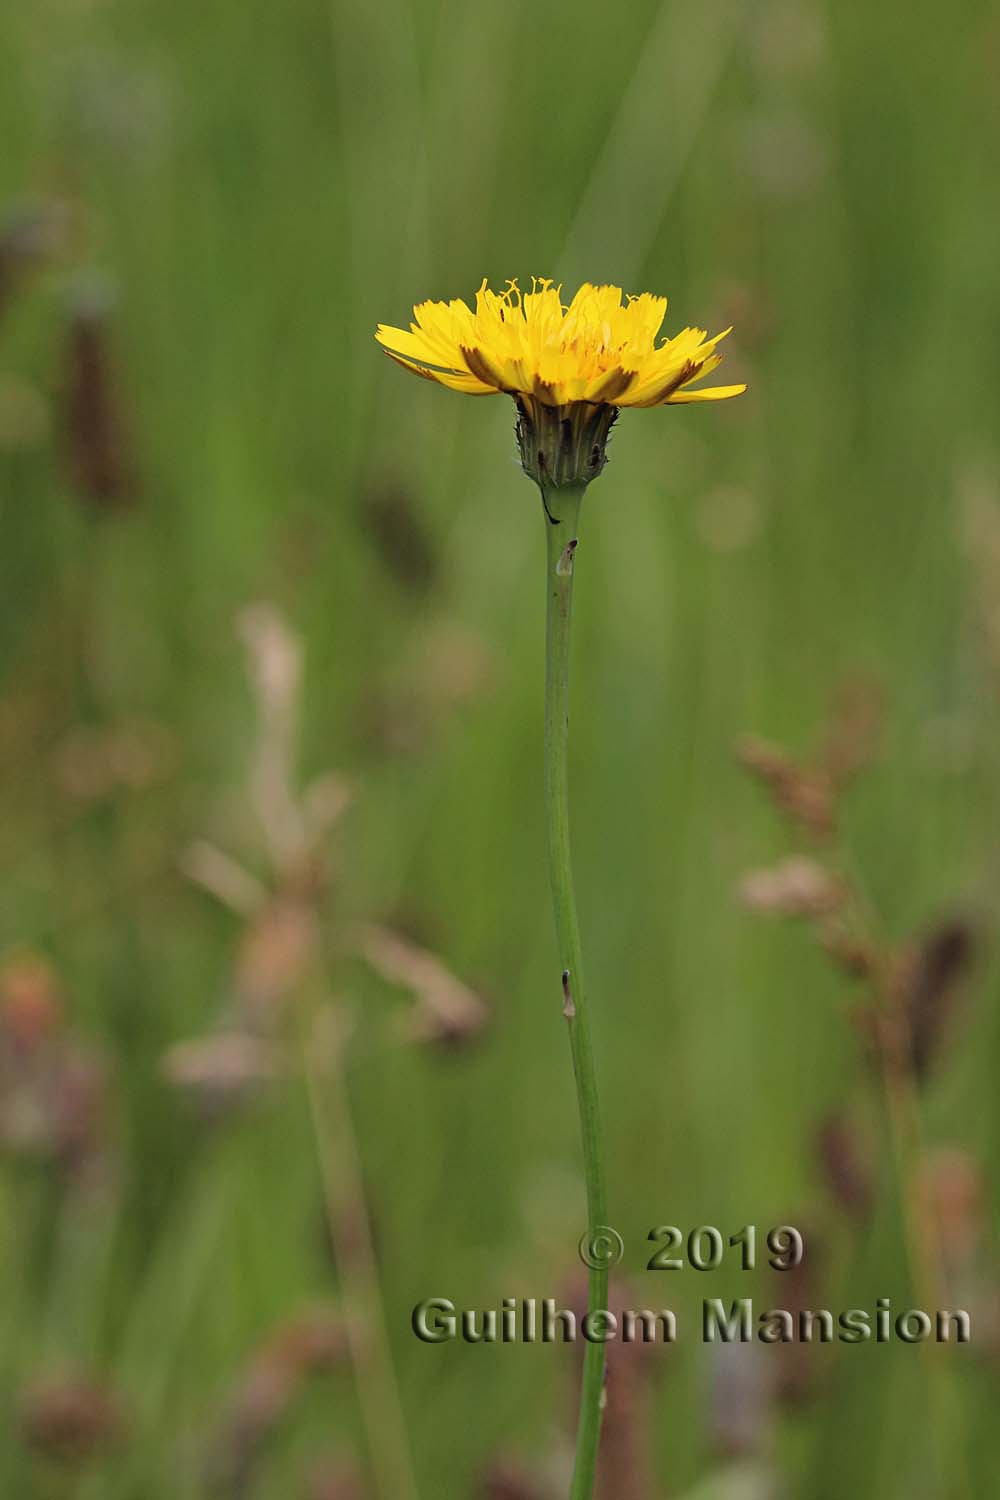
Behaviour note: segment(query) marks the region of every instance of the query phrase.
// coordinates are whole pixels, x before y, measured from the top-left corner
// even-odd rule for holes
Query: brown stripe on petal
[[[589,402],[596,403],[613,404],[617,398],[624,394],[636,380],[636,373],[626,371],[618,366],[608,372],[597,387],[586,397]]]
[[[485,385],[476,382],[476,378],[464,370],[439,369],[423,365],[398,354],[383,346],[383,353],[406,370],[453,390],[472,395],[497,394],[497,389],[492,383]]]
[[[536,374],[532,381],[532,393],[540,400],[547,405],[554,406],[559,405],[556,396],[555,385],[551,382],[543,380]]]
[[[473,375],[484,383],[499,390],[505,390],[502,374],[492,362],[477,348],[470,348],[460,345],[460,351],[468,369]]]
[[[689,361],[661,387],[650,396],[636,404],[643,407],[650,407],[660,404],[681,387],[691,381],[701,371],[703,362],[694,363]]]
[[[392,360],[409,371],[429,380],[437,380],[434,372],[399,355],[393,351],[383,346],[383,353]]]

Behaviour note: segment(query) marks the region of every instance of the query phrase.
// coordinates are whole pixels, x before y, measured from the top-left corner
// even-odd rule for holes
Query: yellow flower
[[[391,358],[416,374],[471,395],[507,394],[531,398],[550,407],[565,407],[579,402],[615,407],[644,407],[730,398],[745,391],[744,384],[693,390],[689,387],[721,364],[715,348],[729,330],[709,338],[703,329],[687,328],[671,338],[657,340],[667,305],[666,299],[645,293],[624,300],[620,287],[583,284],[567,307],[552,281],[533,279],[532,292],[523,295],[514,280],[502,294],[489,290],[485,279],[476,296],[475,312],[462,300],[418,303],[409,332],[380,324],[375,335]]]

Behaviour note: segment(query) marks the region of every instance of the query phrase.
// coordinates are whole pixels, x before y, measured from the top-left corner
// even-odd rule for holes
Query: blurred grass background
[[[371,341],[376,320],[405,324],[414,300],[472,294],[483,275],[608,280],[670,294],[669,327],[736,324],[724,376],[752,382],[738,404],[624,415],[584,518],[575,660],[574,837],[608,1137],[611,1214],[627,1242],[628,1303],[675,1306],[683,1329],[615,1419],[628,1455],[606,1495],[942,1497],[988,1493],[996,1466],[996,912],[1000,554],[996,11],[985,3],[838,5],[772,0],[485,7],[448,0],[37,2],[0,10],[0,486],[0,710],[3,1036],[0,1063],[0,1494],[92,1500],[381,1495],[399,1457],[371,1456],[349,1360],[337,1352],[343,1306],[375,1338],[351,1160],[355,1137],[416,1488],[433,1498],[559,1494],[573,1414],[573,1358],[561,1349],[422,1347],[409,1331],[410,1308],[427,1295],[482,1309],[507,1296],[570,1295],[584,1205],[570,1070],[559,1008],[541,831],[542,527],[537,496],[515,467],[509,402],[466,402],[402,376]],[[915,1303],[878,1090],[848,1016],[857,993],[797,926],[760,920],[734,898],[743,875],[784,855],[790,839],[733,753],[747,731],[803,752],[819,739],[840,685],[863,675],[885,701],[880,754],[848,799],[834,862],[851,862],[894,943],[954,918],[973,925],[978,964],[919,1106],[940,1189],[925,1211],[959,1259],[943,1266],[949,1305],[973,1306],[973,1347],[941,1362],[904,1347],[818,1350],[805,1378],[764,1348],[722,1373],[696,1335],[701,1296],[789,1298],[767,1275],[644,1272],[651,1225],[800,1223],[810,1244],[811,1306]],[[415,1003],[385,957],[359,955],[358,926],[373,922],[416,941],[490,1006],[490,1024],[459,1047],[402,1039]],[[307,850],[275,850],[260,769],[262,711],[281,748],[298,640],[304,653],[296,787],[335,771],[353,800]],[[309,1106],[298,1063],[315,1012],[337,1016],[354,1127]],[[833,1113],[859,1130],[875,1203],[856,1223],[823,1174],[816,1134]],[[191,880],[207,841],[246,869],[242,915]],[[175,1049],[236,1031],[261,1043],[236,1059]],[[328,1246],[317,1139],[327,1151],[338,1254]],[[390,1388],[372,1424],[397,1456]]]

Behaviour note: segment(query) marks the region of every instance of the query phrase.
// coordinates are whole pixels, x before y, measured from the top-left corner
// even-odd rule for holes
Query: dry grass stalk
[[[308,1380],[343,1366],[347,1358],[347,1342],[341,1317],[331,1309],[317,1308],[279,1326],[267,1335],[232,1394],[209,1458],[207,1476],[212,1491],[235,1497],[247,1495],[256,1477],[269,1440],[288,1417]]]
[[[745,737],[736,748],[743,765],[764,785],[780,815],[799,831],[803,831],[821,843],[836,834],[841,797],[856,777],[874,758],[877,753],[882,700],[874,684],[859,679],[842,690],[820,738],[819,749],[805,759],[797,758],[769,742],[753,737]]]
[[[0,318],[5,313],[13,297],[29,273],[51,261],[65,243],[68,227],[68,217],[64,204],[49,201],[17,206],[7,211],[0,225]]]
[[[88,1174],[102,1157],[107,1139],[108,1086],[104,1057],[74,1037],[68,1027],[64,994],[55,972],[45,959],[28,952],[11,956],[0,967],[0,1145],[10,1151],[49,1162],[76,1180]]]
[[[489,1013],[485,1002],[470,988],[454,976],[438,957],[386,927],[371,924],[363,928],[359,936],[359,944],[364,957],[382,978],[409,991],[415,997],[416,1005],[408,1014],[400,1030],[409,1040],[459,1042],[479,1033],[487,1022]]]
[[[551,1500],[550,1492],[540,1486],[514,1462],[500,1459],[484,1474],[480,1493],[483,1500]]]
[[[301,724],[302,647],[298,639],[273,607],[260,603],[242,611],[238,625],[245,644],[256,713],[249,796],[261,837],[268,874],[258,877],[213,844],[199,843],[187,852],[185,868],[190,877],[236,912],[243,922],[221,1028],[215,1037],[175,1046],[165,1060],[168,1077],[221,1107],[251,1097],[274,1078],[293,1074],[306,1085],[320,1163],[322,1186],[342,1299],[350,1313],[338,1335],[353,1367],[378,1494],[404,1500],[416,1497],[408,1441],[395,1382],[367,1204],[346,1080],[345,1046],[350,1034],[344,1004],[330,1004],[325,937],[331,926],[326,901],[332,882],[325,839],[350,802],[350,793],[341,777],[328,773],[303,792],[296,776]],[[261,1441],[284,1416],[302,1374],[301,1358],[290,1358],[285,1344],[267,1350],[255,1364],[236,1404],[215,1461],[237,1489],[252,1474]]]
[[[858,1035],[880,1079],[895,1171],[901,1197],[911,1279],[920,1306],[942,1308],[942,1248],[938,1232],[923,1210],[921,1178],[925,1156],[919,1094],[939,1056],[959,984],[970,964],[976,941],[968,923],[958,918],[940,923],[923,937],[899,943],[887,937],[859,880],[843,873],[849,862],[835,844],[842,794],[874,752],[878,714],[875,694],[855,694],[842,699],[823,738],[821,754],[806,768],[773,747],[743,746],[742,759],[768,789],[779,813],[797,834],[805,833],[825,847],[825,860],[803,866],[791,861],[795,880],[772,873],[763,882],[759,873],[748,881],[755,911],[799,915],[808,920],[823,951],[864,990],[853,1015]],[[828,1181],[837,1201],[859,1222],[868,1208],[872,1176],[857,1157],[843,1118],[822,1128],[820,1148]]]
[[[64,385],[63,442],[70,475],[83,497],[102,509],[120,509],[135,503],[139,489],[131,429],[126,417],[112,315],[112,299],[103,288],[87,288],[78,293],[69,312],[64,355]]]
[[[656,1491],[650,1437],[653,1427],[653,1377],[662,1364],[664,1351],[661,1344],[613,1340],[606,1345],[605,1397],[595,1493],[599,1500],[645,1500]],[[608,1308],[646,1306],[640,1289],[629,1284],[624,1278],[617,1278],[609,1289]],[[567,1290],[565,1305],[575,1311],[579,1324],[586,1311],[588,1303],[586,1282],[578,1278]],[[577,1366],[583,1358],[579,1341],[573,1347]]]
[[[835,1110],[826,1116],[819,1127],[816,1140],[817,1155],[824,1179],[834,1202],[850,1219],[859,1224],[866,1220],[875,1201],[876,1187],[873,1178],[873,1164],[859,1132],[849,1114],[843,1110]]]
[[[351,1465],[341,1460],[332,1459],[313,1466],[306,1483],[303,1500],[365,1500],[368,1493],[357,1470]]]
[[[117,1397],[97,1381],[77,1375],[68,1375],[43,1381],[30,1388],[22,1398],[19,1419],[20,1434],[25,1443],[37,1453],[69,1466],[81,1466],[91,1462],[120,1442],[124,1435],[126,1424],[122,1407]]]

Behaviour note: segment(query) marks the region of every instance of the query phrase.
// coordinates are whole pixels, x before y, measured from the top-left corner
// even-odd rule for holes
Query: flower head
[[[620,287],[584,284],[567,306],[561,299],[561,289],[547,280],[533,279],[533,291],[524,295],[513,280],[501,294],[490,291],[485,280],[477,293],[474,313],[463,300],[418,303],[409,332],[379,324],[375,337],[397,362],[423,376],[470,395],[490,395],[502,392],[532,396],[553,407],[579,401],[623,407],[642,407],[725,398],[742,393],[744,385],[689,389],[722,362],[715,348],[730,330],[708,338],[704,329],[686,328],[672,338],[657,339],[667,307],[667,299],[646,293],[624,299]]]
[[[375,336],[392,359],[420,376],[469,395],[511,394],[519,404],[518,435],[526,470],[541,483],[585,483],[603,468],[606,435],[619,409],[722,399],[743,393],[745,385],[690,389],[722,362],[716,348],[729,330],[709,338],[705,330],[689,327],[672,337],[659,337],[668,300],[648,293],[625,297],[620,287],[583,284],[567,306],[552,281],[533,279],[531,293],[522,293],[515,280],[501,293],[490,291],[485,279],[476,295],[474,312],[462,299],[417,304],[409,331],[379,324]]]

